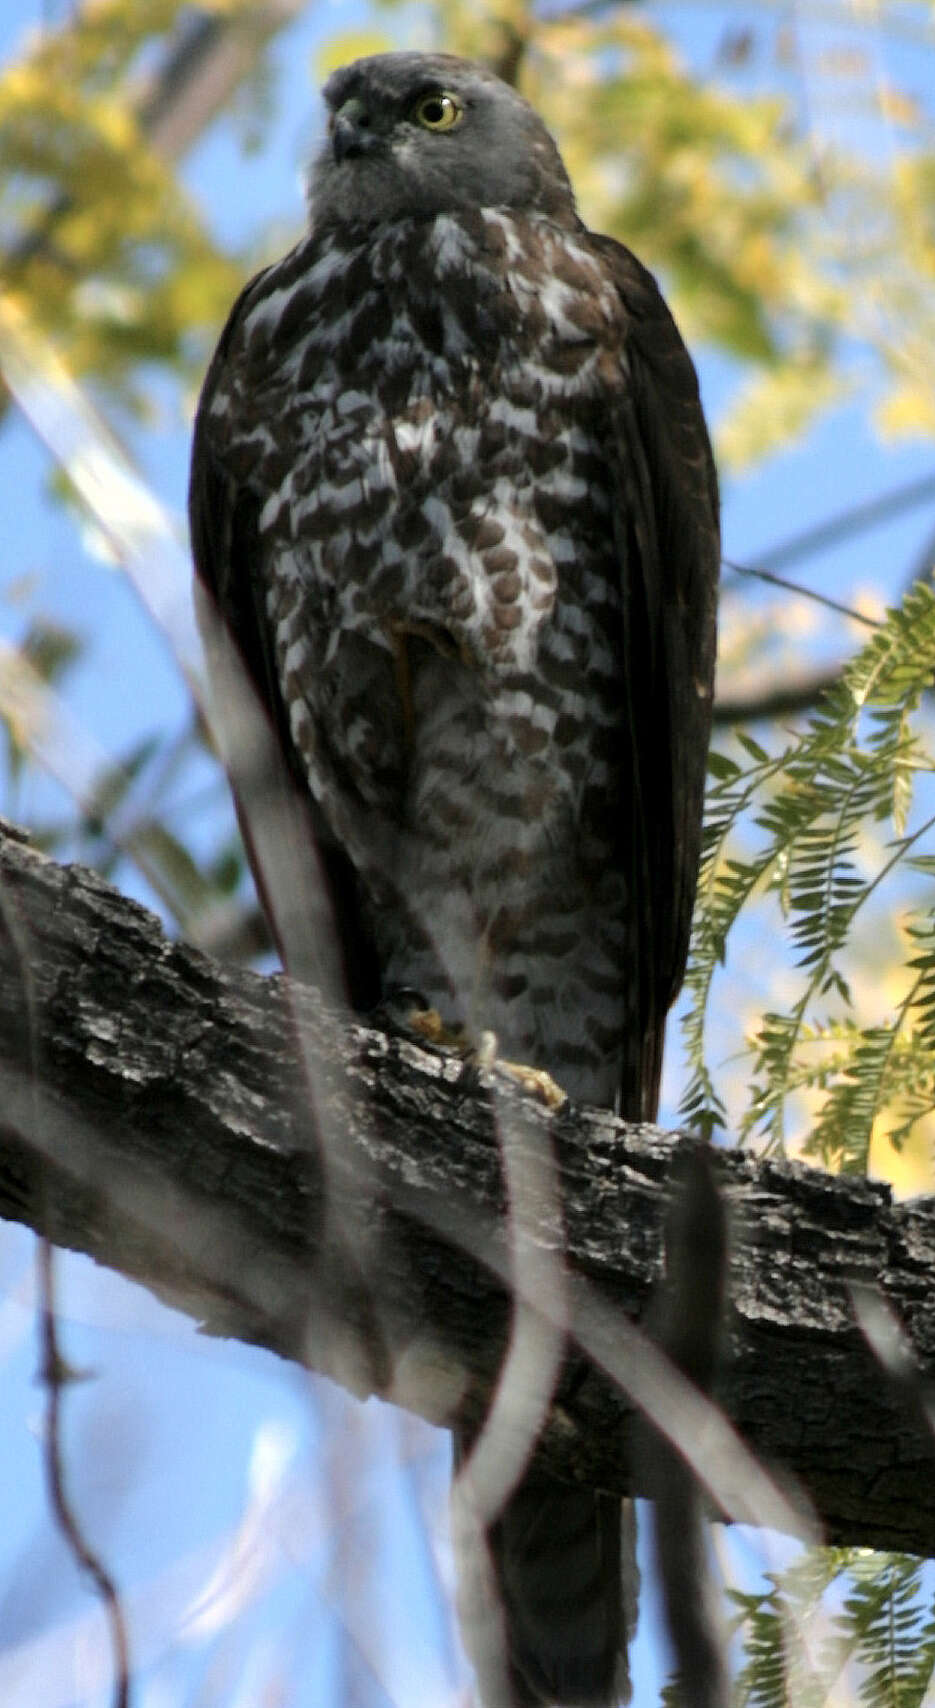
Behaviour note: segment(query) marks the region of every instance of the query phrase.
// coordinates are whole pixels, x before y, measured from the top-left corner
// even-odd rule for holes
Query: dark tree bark
[[[450,1058],[326,1012],[314,992],[217,963],[165,937],[156,919],[81,868],[61,868],[9,834],[0,843],[0,1212],[137,1279],[216,1333],[255,1342],[332,1376],[357,1393],[383,1393],[438,1423],[481,1417],[500,1366],[509,1320],[509,1249],[501,1151],[506,1131],[515,1155],[555,1154],[563,1211],[538,1187],[523,1214],[541,1248],[565,1255],[572,1322],[587,1347],[588,1301],[609,1309],[640,1319],[659,1279],[667,1183],[684,1140],[653,1128],[628,1127],[602,1112],[568,1106],[553,1116],[524,1096],[491,1090]],[[727,1152],[716,1154],[716,1171],[733,1222],[727,1352],[717,1397],[759,1458],[802,1484],[830,1539],[935,1555],[935,1483],[932,1436],[881,1372],[856,1326],[851,1284],[875,1287],[900,1318],[920,1370],[935,1374],[935,1199],[894,1206],[886,1186]],[[624,1492],[642,1487],[631,1402],[593,1363],[552,1408],[541,1448],[558,1474]]]

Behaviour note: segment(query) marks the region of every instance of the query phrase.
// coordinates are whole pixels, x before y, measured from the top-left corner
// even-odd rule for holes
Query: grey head
[[[425,217],[474,206],[499,207],[542,213],[563,221],[575,219],[572,189],[556,146],[538,115],[512,88],[482,66],[452,55],[399,52],[366,57],[334,72],[322,91],[328,112],[328,139],[313,167],[308,191],[313,225],[367,225],[411,216]]]

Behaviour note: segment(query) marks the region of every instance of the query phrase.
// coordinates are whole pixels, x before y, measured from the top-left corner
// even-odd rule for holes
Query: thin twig
[[[742,565],[728,558],[721,558],[723,566],[740,576],[758,579],[812,601],[865,626],[875,629],[883,626],[880,620],[871,617],[846,604],[820,592],[760,567]]]
[[[114,1708],[130,1708],[130,1671],[128,1638],[120,1593],[115,1582],[83,1535],[65,1490],[61,1445],[61,1413],[63,1388],[75,1377],[61,1353],[58,1343],[54,1285],[54,1248],[48,1237],[40,1236],[37,1247],[37,1274],[42,1357],[40,1373],[47,1395],[44,1463],[51,1502],[58,1523],[80,1567],[91,1577],[106,1609],[114,1658]]]

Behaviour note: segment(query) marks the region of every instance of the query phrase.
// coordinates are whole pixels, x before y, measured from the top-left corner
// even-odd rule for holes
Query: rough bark
[[[644,1314],[659,1277],[667,1186],[680,1137],[569,1105],[555,1116],[514,1093],[492,1093],[451,1058],[325,1012],[314,992],[218,963],[165,937],[156,919],[84,869],[59,867],[8,834],[0,843],[0,1212],[137,1279],[216,1333],[258,1343],[331,1375],[358,1393],[382,1392],[437,1422],[480,1415],[496,1378],[510,1315],[503,1275],[509,1259],[501,1151],[505,1130],[517,1156],[555,1151],[564,1214],[537,1186],[525,1213],[542,1248],[565,1254],[574,1313],[578,1288],[634,1319]],[[920,1370],[935,1373],[935,1199],[894,1205],[885,1186],[729,1152],[717,1155],[717,1175],[731,1212],[730,1317],[719,1401],[759,1457],[803,1484],[830,1539],[935,1554],[935,1484],[932,1437],[880,1371],[855,1323],[851,1284],[876,1287],[900,1319]],[[624,1492],[633,1487],[633,1412],[621,1389],[593,1364],[554,1405],[542,1446],[557,1473]]]

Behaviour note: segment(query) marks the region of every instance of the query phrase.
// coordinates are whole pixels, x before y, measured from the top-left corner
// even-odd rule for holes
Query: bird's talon
[[[443,1043],[444,1026],[438,1010],[433,1007],[411,1008],[405,1017],[408,1027],[426,1041],[435,1044]]]
[[[387,989],[378,1004],[369,1014],[370,1023],[386,1031],[407,1033],[411,1027],[410,1015],[415,1011],[428,1009],[428,1002],[421,993],[410,987],[394,986]]]
[[[465,1055],[469,1049],[464,1028],[448,1026],[434,1007],[412,1008],[406,1017],[408,1026],[420,1039],[437,1047]]]
[[[562,1088],[546,1070],[535,1068],[526,1064],[500,1060],[496,1064],[497,1069],[516,1082],[520,1088],[544,1104],[549,1109],[554,1111],[562,1107],[567,1100],[567,1095]]]
[[[567,1095],[548,1072],[523,1063],[512,1062],[499,1057],[497,1036],[493,1031],[487,1030],[481,1032],[471,1059],[474,1070],[479,1074],[483,1073],[500,1072],[552,1110],[560,1108],[567,1101]]]

